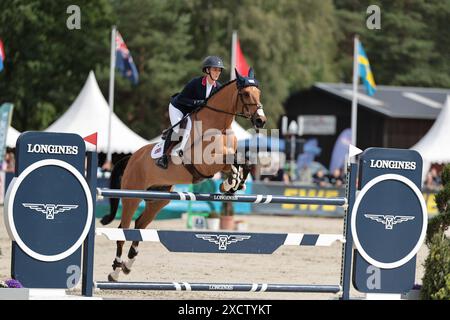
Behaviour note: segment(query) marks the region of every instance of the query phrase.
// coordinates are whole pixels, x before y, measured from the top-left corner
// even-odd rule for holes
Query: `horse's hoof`
[[[110,273],[108,276],[108,281],[111,282],[117,282],[117,280],[112,277]]]
[[[123,268],[116,268],[115,270],[108,275],[108,281],[113,282],[117,282],[119,279],[120,270]]]
[[[123,273],[126,275],[128,275],[131,271],[131,269],[127,268],[125,264],[123,264],[122,269]]]
[[[134,262],[135,262],[135,258],[133,258],[126,261],[125,260],[122,264],[122,270],[124,273],[125,274],[129,274],[131,272],[131,268]],[[137,251],[132,246],[130,250],[133,250],[133,255],[135,256],[137,255]]]

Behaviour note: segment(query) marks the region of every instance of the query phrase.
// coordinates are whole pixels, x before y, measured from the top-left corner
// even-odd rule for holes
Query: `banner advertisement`
[[[289,185],[278,183],[266,183],[252,182],[252,194],[275,195],[313,197],[323,197],[327,198],[336,197],[345,197],[345,188],[326,188],[307,185]],[[306,205],[284,204],[275,204],[270,203],[266,204],[252,204],[252,213],[261,214],[297,215],[306,216],[343,217],[344,213],[344,209],[340,207],[328,205]],[[426,202],[429,216],[431,217],[437,213],[437,209],[434,200],[435,193],[426,191],[422,192]]]

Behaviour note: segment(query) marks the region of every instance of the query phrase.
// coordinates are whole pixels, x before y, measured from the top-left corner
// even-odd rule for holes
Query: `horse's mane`
[[[209,96],[206,100],[206,102],[223,89],[229,85],[236,82],[236,79],[232,79],[234,80],[231,80],[224,84],[216,91]]]

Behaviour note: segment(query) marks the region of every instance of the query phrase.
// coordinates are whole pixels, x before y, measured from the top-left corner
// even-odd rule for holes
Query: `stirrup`
[[[168,167],[168,156],[164,154],[164,155],[157,159],[156,161],[156,165],[161,168],[163,169],[167,169]]]

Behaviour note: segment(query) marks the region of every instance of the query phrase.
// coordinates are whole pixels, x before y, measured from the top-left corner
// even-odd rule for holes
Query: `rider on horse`
[[[202,63],[202,70],[207,76],[197,77],[191,80],[184,88],[182,92],[173,96],[169,105],[169,113],[170,121],[172,126],[177,125],[164,134],[162,139],[165,139],[163,154],[155,163],[160,167],[167,170],[168,164],[168,150],[172,144],[171,135],[173,130],[177,135],[180,130],[181,120],[189,113],[205,105],[206,99],[221,87],[221,83],[217,81],[224,67],[222,59],[217,56],[207,56]],[[179,149],[181,152],[187,143],[192,125],[190,118],[186,116],[186,123]]]

